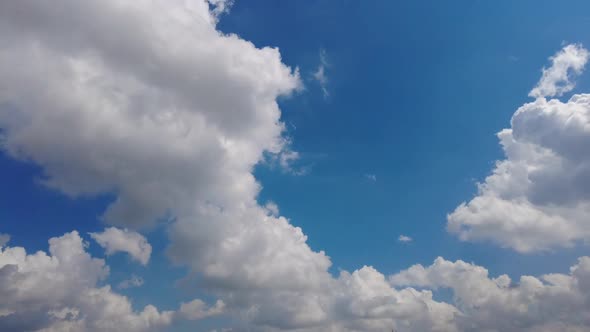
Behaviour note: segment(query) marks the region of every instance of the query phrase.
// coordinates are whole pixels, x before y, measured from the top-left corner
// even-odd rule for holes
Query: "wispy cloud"
[[[572,90],[576,86],[572,79],[582,72],[590,56],[590,52],[578,44],[571,44],[566,46],[554,56],[550,58],[552,65],[548,68],[543,68],[543,74],[537,85],[530,91],[529,96],[536,98],[560,96]]]
[[[401,235],[398,237],[398,241],[404,243],[408,243],[413,241],[414,240],[410,237],[405,235]]]
[[[320,49],[320,63],[317,69],[313,74],[314,79],[318,82],[323,92],[324,98],[327,98],[329,95],[327,88],[328,79],[326,73],[326,68],[331,65],[328,63],[325,49]]]
[[[368,180],[374,182],[378,181],[377,180],[377,178],[375,174],[371,174],[367,173],[368,174],[364,174],[364,177]]]
[[[144,279],[136,275],[132,275],[130,278],[122,281],[118,284],[118,288],[121,289],[133,288],[142,286],[144,283]]]

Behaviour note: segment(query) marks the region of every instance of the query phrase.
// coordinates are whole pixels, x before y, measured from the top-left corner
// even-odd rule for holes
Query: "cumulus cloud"
[[[147,228],[163,218],[172,218],[178,211],[204,202],[219,207],[234,206],[245,200],[251,202],[260,189],[250,171],[262,158],[263,152],[280,153],[285,143],[276,97],[293,92],[301,84],[297,73],[282,63],[276,48],[258,48],[234,35],[225,35],[218,32],[208,5],[205,1],[136,1],[127,4],[116,0],[81,2],[70,0],[61,0],[59,5],[27,0],[0,4],[0,35],[5,42],[0,48],[0,102],[0,125],[3,129],[2,149],[13,157],[34,162],[44,167],[43,183],[73,197],[114,191],[118,198],[103,215],[107,222],[134,228]]]
[[[577,242],[590,240],[590,224],[587,219],[590,212],[590,159],[587,152],[590,146],[590,94],[575,94],[566,102],[555,99],[546,100],[542,95],[553,95],[574,88],[566,73],[570,70],[578,72],[583,68],[589,53],[579,45],[568,45],[552,58],[553,66],[544,70],[543,76],[536,89],[551,92],[536,94],[537,99],[520,107],[512,117],[511,128],[502,130],[498,135],[507,159],[497,162],[493,171],[478,188],[478,195],[467,203],[462,204],[448,216],[447,230],[458,235],[460,239],[471,241],[481,240],[492,241],[504,247],[509,247],[521,252],[529,252],[573,245]],[[565,81],[561,88],[558,83]]]
[[[397,286],[416,286],[431,289],[451,289],[455,302],[460,311],[455,317],[456,328],[461,331],[574,331],[585,331],[590,325],[590,293],[588,288],[590,281],[590,257],[581,257],[576,265],[572,266],[569,274],[547,274],[538,278],[531,276],[522,276],[516,283],[506,275],[501,275],[495,278],[490,278],[487,270],[483,267],[461,261],[451,262],[438,257],[431,266],[416,265],[388,278],[391,284]]]
[[[560,96],[570,91],[576,86],[572,80],[574,76],[580,74],[584,68],[590,54],[587,50],[580,45],[576,44],[570,44],[565,47],[550,59],[553,64],[547,69],[543,69],[543,73],[541,78],[536,87],[531,90],[529,96],[537,98],[546,97]]]
[[[109,286],[97,287],[108,271],[103,261],[88,256],[77,232],[51,240],[49,253],[26,254],[23,248],[7,248],[0,257],[0,323],[18,330],[116,330],[137,331],[162,328],[176,318],[197,319],[221,314],[233,317],[238,329],[264,331],[291,329],[311,331],[458,331],[457,319],[462,313],[455,305],[434,300],[432,291],[393,287],[381,273],[369,266],[334,277],[329,271],[332,262],[324,252],[311,250],[305,234],[271,206],[260,206],[257,201],[260,186],[251,172],[269,153],[287,162],[295,156],[288,146],[277,98],[294,93],[301,85],[297,70],[284,65],[277,48],[259,48],[235,35],[218,32],[216,25],[221,1],[141,0],[130,2],[117,0],[44,2],[23,0],[0,2],[0,105],[1,149],[10,156],[41,165],[44,185],[73,197],[112,193],[116,198],[103,214],[104,222],[128,228],[128,232],[113,227],[92,236],[110,252],[124,251],[146,264],[150,256],[135,231],[147,229],[164,220],[170,243],[167,253],[172,262],[189,268],[188,284],[221,299],[211,306],[197,300],[181,304],[179,312],[159,311],[151,305],[136,313],[127,298],[113,292]]]
[[[224,310],[225,304],[220,300],[217,301],[214,306],[209,306],[203,301],[199,299],[196,299],[192,301],[187,303],[182,303],[179,310],[180,314],[184,316],[186,319],[193,320],[203,319],[204,318],[221,314]]]
[[[130,255],[135,260],[146,266],[149,261],[152,250],[151,246],[148,242],[145,237],[138,233],[127,229],[121,229],[114,227],[110,227],[99,233],[90,233],[90,235],[100,246],[104,248],[107,255],[111,255],[118,252],[124,252]]]
[[[263,207],[256,202],[260,188],[251,171],[270,152],[286,163],[296,155],[287,147],[276,98],[293,93],[301,84],[297,72],[283,64],[277,48],[259,48],[235,35],[220,34],[215,27],[216,19],[203,1],[135,1],[131,3],[111,0],[85,2],[62,0],[59,5],[27,0],[0,3],[0,32],[5,42],[0,45],[0,125],[3,129],[2,149],[11,156],[42,165],[45,185],[72,196],[114,193],[116,199],[103,215],[105,222],[137,230],[153,227],[158,220],[165,220],[170,242],[167,252],[172,262],[189,268],[187,282],[221,299],[223,306],[204,307],[199,301],[185,304],[183,312],[173,315],[192,319],[222,312],[235,318],[244,329],[377,330],[405,325],[407,329],[448,325],[454,308],[434,301],[430,292],[391,289],[382,274],[369,267],[334,278],[329,272],[331,262],[326,253],[309,248],[306,235],[271,206]],[[127,238],[130,233],[110,229],[93,238],[102,239],[107,251],[146,252],[105,238]],[[424,303],[439,310],[430,313]],[[72,316],[62,310],[60,316]]]
[[[85,250],[85,243],[76,231],[49,240],[49,255],[41,251],[29,255],[23,247],[8,247],[0,249],[0,331],[111,331],[115,330],[136,331],[146,331],[160,328],[169,324],[174,316],[172,311],[158,311],[153,305],[148,305],[141,311],[134,311],[128,298],[113,292],[109,285],[100,287],[98,283],[106,277],[109,271],[103,260],[91,257]]]

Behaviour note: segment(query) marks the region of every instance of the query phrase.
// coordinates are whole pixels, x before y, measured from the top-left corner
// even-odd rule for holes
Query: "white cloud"
[[[235,1],[231,0],[207,0],[212,7],[211,12],[216,19],[218,19],[220,15],[229,12]]]
[[[375,174],[364,174],[364,177],[368,180],[374,182],[378,181],[377,180],[377,178]]]
[[[196,299],[192,301],[187,303],[182,303],[179,310],[180,314],[184,316],[186,319],[193,320],[197,320],[212,316],[218,315],[223,313],[225,306],[225,304],[220,300],[217,301],[214,306],[210,307],[204,302],[200,299]]]
[[[398,241],[404,243],[412,242],[414,240],[410,237],[405,235],[401,235],[398,237]]]
[[[93,195],[108,192],[117,196],[103,216],[105,222],[135,230],[146,229],[165,219],[170,242],[168,257],[191,270],[186,282],[221,299],[211,307],[199,300],[181,304],[180,312],[159,311],[151,305],[136,313],[127,298],[113,292],[109,286],[96,286],[107,271],[103,261],[89,257],[76,233],[52,240],[49,257],[44,252],[27,256],[23,248],[7,249],[0,257],[0,325],[24,322],[35,326],[19,326],[20,330],[136,330],[159,329],[177,318],[197,319],[216,314],[230,315],[243,330],[356,331],[459,331],[456,320],[460,312],[455,306],[433,300],[431,291],[391,287],[384,275],[369,266],[334,277],[328,272],[332,262],[324,252],[311,250],[304,232],[274,211],[257,203],[260,185],[251,173],[269,152],[288,162],[294,154],[289,150],[276,98],[293,93],[301,85],[297,71],[283,64],[277,48],[259,48],[235,35],[221,33],[216,29],[217,13],[210,11],[207,1],[141,0],[130,2],[116,0],[43,2],[23,0],[0,3],[0,120],[2,149],[13,157],[38,163],[44,170],[43,183],[70,196]],[[145,250],[104,241],[106,250],[126,251],[146,262]]]
[[[23,247],[8,247],[0,250],[0,330],[67,331],[110,331],[114,330],[141,331],[156,329],[169,324],[174,313],[169,311],[160,312],[153,306],[149,305],[139,312],[133,310],[127,298],[113,292],[109,286],[98,287],[98,283],[105,278],[109,270],[102,259],[92,258],[85,250],[84,242],[76,231],[50,239],[49,255],[41,251],[28,255]]]
[[[516,284],[506,275],[501,275],[495,278],[490,278],[485,268],[461,261],[451,262],[438,257],[430,267],[416,265],[389,278],[392,285],[399,286],[415,286],[436,289],[444,288],[452,290],[455,302],[460,312],[455,318],[456,327],[461,331],[558,331],[584,331],[590,326],[590,287],[590,257],[581,257],[576,265],[572,266],[569,274],[548,274],[540,277],[522,276]]]
[[[6,234],[0,233],[0,247],[2,247],[6,245],[10,240],[10,235]]]
[[[298,75],[282,63],[278,49],[258,48],[234,35],[222,35],[215,28],[215,20],[204,1],[138,1],[123,4],[117,0],[80,2],[71,0],[60,0],[59,10],[52,4],[27,0],[0,4],[0,37],[7,42],[0,46],[1,101],[0,126],[4,129],[2,147],[11,156],[39,163],[45,170],[44,183],[71,196],[116,192],[118,198],[105,213],[104,218],[110,223],[136,228],[151,227],[157,219],[202,202],[223,207],[253,200],[260,189],[250,171],[262,158],[263,152],[280,153],[285,143],[276,97],[291,93],[301,84]],[[38,81],[39,76],[44,76],[44,84]]]
[[[126,279],[120,282],[117,286],[120,289],[125,289],[139,287],[143,285],[144,283],[144,279],[136,275],[132,275],[129,279]]]
[[[280,215],[278,206],[275,202],[271,201],[268,201],[265,205],[265,207],[269,214],[270,214],[275,217],[277,217]]]
[[[485,268],[460,261],[452,262],[439,258],[429,267],[416,265],[387,278],[371,267],[364,267],[351,273],[344,271],[336,278],[327,277],[317,289],[268,288],[269,294],[251,288],[246,298],[243,293],[239,300],[253,301],[256,305],[247,312],[261,331],[274,331],[296,328],[300,331],[380,331],[394,329],[401,332],[416,331],[515,331],[523,332],[563,330],[568,331],[582,331],[590,325],[589,305],[590,299],[590,257],[581,257],[568,274],[548,274],[540,277],[524,276],[515,284],[506,274],[491,279]],[[109,286],[97,286],[109,272],[102,259],[92,258],[85,250],[84,243],[76,231],[50,240],[49,256],[43,252],[28,255],[23,247],[10,247],[0,250],[0,330],[62,331],[110,331],[115,330],[138,331],[161,330],[177,319],[197,320],[232,312],[236,299],[228,298],[233,303],[229,307],[222,299],[210,305],[199,299],[181,304],[178,311],[159,311],[150,304],[141,311],[135,311],[126,297],[113,292]],[[454,304],[434,301],[432,290],[447,288],[453,292]],[[421,291],[406,286],[421,287]]]
[[[560,96],[567,92],[571,91],[575,85],[572,81],[573,76],[581,73],[585,66],[590,54],[587,50],[580,45],[576,44],[570,44],[565,47],[550,59],[552,63],[551,67],[547,69],[543,69],[543,75],[536,87],[531,90],[529,96],[537,98],[546,97]]]
[[[479,187],[478,195],[468,203],[464,203],[448,216],[447,229],[466,241],[486,240],[523,252],[529,252],[573,245],[579,241],[590,240],[590,224],[586,221],[590,210],[590,158],[587,152],[590,147],[590,94],[576,94],[566,102],[554,99],[539,98],[520,107],[512,117],[511,128],[501,131],[498,135],[506,156],[505,160],[498,161],[492,173]],[[552,58],[554,66],[546,70],[538,86],[547,91],[559,81],[551,77],[563,77],[555,73],[562,73],[571,68],[577,72],[582,69],[587,57],[587,51],[576,45],[569,45]],[[568,89],[572,88],[573,84],[567,83]]]
[[[118,252],[123,252],[127,253],[135,260],[144,265],[148,263],[151,255],[152,249],[151,245],[148,242],[141,234],[127,229],[119,229],[115,227],[110,227],[105,229],[102,233],[90,233],[90,235],[100,246],[104,248],[107,255],[111,255]]]
[[[327,58],[326,52],[323,48],[320,51],[320,64],[316,70],[313,74],[313,78],[319,83],[320,87],[325,98],[329,97],[329,93],[327,89],[328,79],[326,73],[326,69],[329,65]]]

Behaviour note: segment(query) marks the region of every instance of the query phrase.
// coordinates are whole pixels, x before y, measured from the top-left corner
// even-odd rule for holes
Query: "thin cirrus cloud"
[[[109,253],[126,252],[139,261],[148,263],[147,246],[125,246],[116,239],[142,238],[130,236],[153,228],[162,219],[170,243],[166,253],[171,262],[187,268],[186,285],[209,295],[211,305],[198,298],[179,303],[176,310],[161,310],[150,304],[139,310],[132,307],[131,300],[103,284],[110,271],[104,260],[90,256],[76,231],[49,240],[48,252],[27,253],[23,247],[7,247],[0,250],[0,328],[22,330],[146,331],[167,329],[177,320],[196,320],[219,315],[235,330],[275,331],[294,330],[309,332],[334,331],[468,331],[475,326],[480,330],[529,331],[574,330],[588,323],[588,258],[581,258],[568,275],[554,274],[538,278],[523,276],[517,284],[502,276],[489,279],[485,268],[437,260],[432,268],[414,267],[388,278],[371,266],[330,274],[331,260],[325,252],[312,250],[302,229],[291,224],[274,205],[260,206],[256,200],[261,189],[251,170],[269,154],[277,156],[291,152],[276,99],[294,94],[302,86],[298,71],[283,64],[278,48],[258,47],[238,36],[219,33],[215,23],[225,1],[138,0],[132,2],[59,0],[60,10],[52,3],[26,0],[0,3],[0,37],[7,42],[0,45],[0,91],[9,108],[0,108],[3,152],[14,158],[35,162],[44,169],[43,185],[72,197],[114,193],[117,199],[103,212],[102,219],[114,227],[92,235]],[[435,300],[432,290],[448,286],[456,295],[456,301],[446,302]],[[575,152],[581,136],[555,142],[554,149]],[[550,147],[540,131],[527,136],[522,132],[511,137]],[[486,296],[473,299],[464,294],[467,282]],[[510,151],[529,162],[531,151],[520,145]],[[527,201],[533,205],[556,197],[532,196]],[[584,96],[572,99],[576,109],[584,109]],[[448,281],[446,272],[452,273],[466,285]],[[562,310],[548,322],[549,310]],[[520,123],[513,119],[514,132]]]
[[[324,98],[328,98],[330,94],[327,87],[328,83],[328,79],[326,71],[330,64],[328,63],[327,56],[325,49],[320,49],[320,63],[316,71],[312,74],[313,78],[317,81],[322,91]]]

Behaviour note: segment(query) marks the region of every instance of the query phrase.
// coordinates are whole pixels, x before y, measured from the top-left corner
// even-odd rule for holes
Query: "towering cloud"
[[[577,241],[590,240],[590,224],[587,219],[590,212],[590,135],[590,94],[575,94],[566,103],[556,99],[546,100],[544,96],[560,95],[572,89],[571,74],[580,72],[588,59],[588,51],[578,45],[569,45],[552,57],[552,66],[543,72],[543,76],[537,86],[530,94],[538,99],[520,107],[512,117],[511,128],[502,130],[498,135],[507,158],[497,162],[492,174],[480,185],[478,195],[469,202],[461,205],[448,217],[448,230],[456,234],[463,240],[488,240],[521,252],[529,252],[573,245]]]

